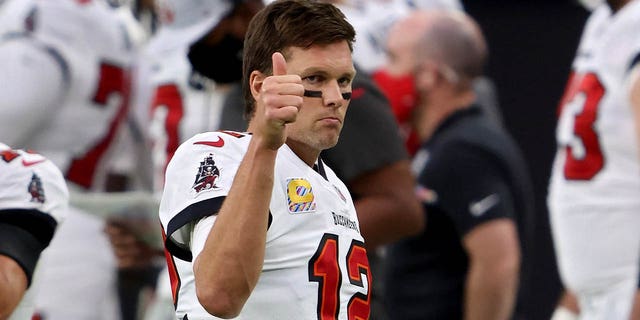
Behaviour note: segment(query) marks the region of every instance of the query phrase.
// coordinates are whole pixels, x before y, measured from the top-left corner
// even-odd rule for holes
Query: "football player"
[[[581,319],[629,319],[638,282],[640,251],[640,199],[637,194],[640,189],[639,127],[640,121],[640,41],[636,33],[640,25],[640,1],[634,0],[603,0],[592,13],[584,28],[567,86],[560,104],[556,136],[558,149],[554,160],[548,199],[552,231],[560,275],[564,286],[577,296]]]
[[[166,165],[180,143],[197,133],[220,128],[221,103],[229,84],[240,81],[241,75],[243,38],[249,20],[263,5],[261,0],[228,1],[224,0],[208,1],[194,0],[190,1],[162,0],[157,2],[161,26],[142,54],[141,77],[139,81],[148,86],[140,90],[146,95],[136,107],[139,121],[146,124],[152,148],[152,159],[154,170],[154,188],[157,192],[162,190]]]
[[[0,21],[12,21],[0,38],[0,93],[4,97],[0,102],[0,136],[11,146],[37,150],[58,166],[65,176],[73,199],[105,189],[108,170],[112,163],[114,142],[120,133],[128,113],[130,71],[135,45],[117,12],[104,1],[98,0],[77,1],[73,0],[48,1],[44,0],[10,0],[3,4]],[[42,286],[37,298],[38,310],[48,318],[85,319],[115,319],[118,311],[115,303],[114,272],[115,262],[105,235],[103,235],[103,220],[71,206],[66,221],[42,258]]]
[[[350,48],[356,34],[342,14],[332,5],[311,1],[287,0],[273,2],[253,18],[245,40],[244,80],[247,114],[251,115],[248,133],[230,132],[210,132],[196,135],[178,148],[167,169],[165,186],[160,209],[160,216],[166,236],[166,245],[179,318],[205,319],[228,318],[250,319],[353,318],[368,319],[371,281],[365,249],[353,203],[346,187],[318,157],[321,150],[334,146],[337,141],[351,95],[351,82],[355,74]],[[207,175],[214,171],[220,176],[209,187],[200,188]]]
[[[229,84],[239,82],[242,74],[241,66],[243,38],[250,19],[263,5],[262,0],[245,0],[235,1],[219,0],[211,1],[189,0],[161,0],[156,2],[160,26],[141,53],[134,85],[136,94],[133,109],[136,121],[145,129],[143,133],[151,147],[150,154],[153,188],[159,198],[163,188],[164,174],[167,164],[180,144],[196,133],[220,129],[221,102],[226,95]],[[146,242],[133,239],[131,229],[110,221],[106,229],[118,259],[118,264],[123,267],[142,267],[151,263],[146,254],[155,250]],[[161,271],[155,296],[147,316],[156,319],[173,303],[166,279],[167,271]],[[118,241],[127,238],[132,241]],[[156,222],[157,216],[151,221]]]
[[[7,145],[0,143],[0,319],[20,320],[30,319],[34,309],[33,298],[38,285],[37,279],[34,275],[41,253],[49,244],[58,226],[65,218],[69,197],[67,187],[61,172],[51,161],[36,153],[10,149]]]

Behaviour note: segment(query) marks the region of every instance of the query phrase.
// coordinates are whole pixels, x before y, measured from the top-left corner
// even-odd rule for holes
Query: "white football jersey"
[[[20,150],[13,150],[0,142],[0,215],[14,209],[32,209],[48,215],[59,225],[64,219],[68,208],[69,195],[65,181],[59,169],[50,161],[41,155]],[[31,284],[25,295],[9,319],[15,320],[30,319],[35,307],[33,297],[39,286],[38,277],[34,274]]]
[[[149,119],[143,119],[150,140],[152,157],[154,190],[161,192],[164,179],[164,172],[169,161],[180,144],[195,134],[219,129],[222,104],[226,92],[209,79],[194,72],[187,57],[187,47],[166,46],[161,39],[154,38],[150,42],[141,61],[141,79],[144,83],[140,90],[149,92],[140,94],[143,98],[138,102],[143,104],[136,106]]]
[[[624,319],[629,317],[638,282],[640,251],[640,237],[638,231],[640,227],[640,162],[633,108],[630,101],[630,87],[632,70],[640,58],[640,1],[630,1],[614,14],[607,4],[603,4],[594,11],[586,23],[578,50],[572,66],[572,72],[560,105],[560,115],[556,132],[558,150],[553,165],[548,198],[549,216],[559,272],[564,285],[576,294],[581,308],[581,319]]]
[[[114,143],[125,120],[129,109],[130,69],[136,49],[117,11],[101,0],[10,0],[3,5],[2,15],[20,15],[19,23],[8,27],[13,32],[2,34],[0,41],[0,93],[5,98],[0,101],[0,137],[13,146],[35,149],[60,167],[71,190],[101,190],[113,152]],[[49,247],[43,252],[39,269],[41,285],[35,299],[38,312],[48,319],[118,319],[115,285],[115,261],[111,247],[103,230],[104,222],[86,212],[69,207],[67,220],[58,230]],[[24,2],[17,6],[12,5],[13,1]]]
[[[103,1],[45,0],[12,0],[22,2],[18,7],[10,1],[4,5],[3,15],[21,17],[22,33],[15,25],[0,38],[0,68],[3,72],[0,78],[0,93],[5,99],[0,100],[0,137],[11,146],[34,149],[46,156],[60,168],[68,180],[84,188],[92,188],[101,184],[110,149],[127,115],[130,86],[129,75],[134,47],[118,14]],[[16,8],[16,12],[11,12],[9,8]]]
[[[19,150],[12,150],[6,145],[0,143],[0,210],[12,208],[33,209],[51,215],[59,224],[63,221],[68,204],[69,194],[63,177],[59,169],[50,161],[40,154]]]
[[[560,106],[560,116],[556,132],[558,151],[554,162],[550,188],[550,202],[586,208],[597,207],[608,211],[610,207],[632,208],[640,212],[640,163],[627,78],[633,63],[637,63],[640,53],[640,38],[637,33],[640,28],[640,1],[633,1],[614,15],[606,4],[599,7],[588,20],[572,68],[572,73]]]
[[[369,319],[371,273],[353,202],[345,185],[319,160],[316,171],[298,158],[288,146],[284,145],[279,151],[276,159],[264,264],[260,279],[237,319],[341,319]],[[194,248],[202,248],[205,239],[192,239],[194,227],[203,218],[215,220],[215,215],[232,185],[234,176],[250,142],[251,135],[224,131],[198,134],[181,145],[168,165],[164,192],[160,208],[160,217],[165,234],[171,280],[179,319],[215,319],[202,308],[196,297],[192,261]]]

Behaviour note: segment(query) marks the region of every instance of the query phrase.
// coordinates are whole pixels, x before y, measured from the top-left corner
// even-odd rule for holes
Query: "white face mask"
[[[578,0],[579,3],[588,10],[591,11],[592,11],[601,4],[605,2],[605,0]]]

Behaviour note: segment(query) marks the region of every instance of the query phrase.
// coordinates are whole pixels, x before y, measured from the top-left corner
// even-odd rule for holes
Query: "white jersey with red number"
[[[46,156],[60,168],[68,180],[84,188],[92,188],[101,183],[102,169],[106,164],[111,146],[128,112],[129,76],[134,47],[128,36],[127,30],[115,11],[102,0],[13,0],[4,4],[2,14],[21,22],[22,31],[14,24],[0,38],[0,93],[4,98],[0,102],[0,136],[7,143],[15,147],[27,147],[38,151]],[[15,12],[8,9],[15,8]]]
[[[152,150],[152,154],[154,189],[160,193],[164,179],[164,172],[169,161],[180,144],[195,134],[219,129],[220,116],[225,92],[211,80],[194,72],[187,57],[188,48],[184,47],[167,46],[162,40],[152,39],[146,49],[142,61],[141,69],[143,74],[141,79],[147,87],[141,91],[148,91],[147,98],[140,101],[145,105],[138,106],[148,118],[147,128]]]
[[[0,142],[0,215],[15,209],[35,210],[42,214],[48,214],[58,226],[66,218],[69,196],[64,178],[58,168],[50,161],[38,154],[26,152],[22,150],[13,150]],[[37,273],[33,276],[31,284],[20,303],[8,319],[15,320],[30,319],[34,309],[34,295],[39,286]]]
[[[10,26],[10,32],[0,35],[0,93],[4,98],[0,100],[0,137],[11,145],[36,150],[47,157],[61,169],[72,192],[76,190],[100,190],[103,185],[115,140],[127,116],[130,86],[129,74],[135,48],[128,35],[127,29],[116,11],[103,0],[10,0],[3,5],[1,20],[7,15],[20,15],[21,24]],[[119,319],[115,286],[115,260],[109,243],[103,231],[104,221],[70,206],[66,223],[60,226],[48,249],[43,252],[39,266],[41,286],[36,299],[37,310],[46,320],[67,319]],[[14,1],[24,2],[13,6]]]
[[[264,263],[262,273],[256,286],[237,319],[362,319],[368,319],[371,282],[371,273],[353,202],[345,185],[335,176],[334,172],[319,161],[316,171],[298,158],[288,146],[283,145],[276,158]],[[215,215],[230,189],[236,172],[252,136],[233,132],[209,132],[194,136],[179,147],[167,169],[166,182],[160,208],[160,218],[167,238],[165,243],[167,250],[174,296],[177,301],[177,316],[181,319],[215,319],[204,310],[197,300],[191,262],[203,247],[208,231],[215,220]],[[204,227],[206,232],[193,231]]]
[[[613,15],[607,3],[599,6],[587,21],[573,66],[571,76],[560,106],[560,116],[556,133],[558,149],[553,166],[548,199],[551,226],[561,279],[566,287],[576,293],[581,308],[581,319],[627,319],[629,315],[638,283],[640,248],[640,162],[633,108],[630,101],[631,68],[637,67],[640,56],[640,1],[631,1]]]
[[[632,64],[640,53],[640,37],[637,32],[640,27],[640,1],[634,1],[613,16],[608,6],[604,5],[593,13],[586,26],[572,68],[572,73],[560,106],[560,116],[556,134],[558,146],[558,151],[554,164],[551,186],[552,201],[584,207],[610,208],[614,206],[624,208],[637,208],[640,213],[640,166],[633,115],[627,78],[630,74]]]

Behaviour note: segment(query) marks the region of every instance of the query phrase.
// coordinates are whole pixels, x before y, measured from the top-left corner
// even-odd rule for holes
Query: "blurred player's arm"
[[[639,52],[632,64],[629,78],[630,88],[630,99],[634,114],[634,118],[636,133],[636,140],[638,145],[638,149],[640,153],[640,54]],[[636,293],[632,313],[630,319],[640,319],[640,287]]]
[[[54,226],[50,225],[43,220],[37,219],[40,215],[29,214],[28,218],[22,217],[27,215],[16,214],[17,210],[3,209],[0,213],[0,319],[4,319],[11,314],[22,298],[29,285],[40,254],[48,244],[53,233]]]
[[[514,307],[518,283],[520,256],[516,226],[512,220],[504,218],[490,221],[477,226],[465,236],[463,242],[469,256],[469,266],[465,294],[465,319],[506,320],[510,318]]]
[[[28,43],[19,39],[14,39],[0,43],[0,69],[2,73],[0,81],[0,135],[4,143],[17,147],[28,147],[23,144],[30,138],[33,131],[42,131],[41,124],[57,111],[56,107],[66,90],[67,73],[66,66],[59,56],[44,47]]]
[[[638,58],[635,59],[630,71],[629,79],[628,79],[630,90],[630,99],[632,107],[634,114],[634,119],[636,131],[636,139],[638,146],[638,150],[640,150],[640,54],[638,54]]]
[[[4,320],[8,318],[21,300],[27,288],[27,278],[25,273],[15,260],[7,256],[0,254],[0,319]]]
[[[355,202],[356,212],[363,213],[358,215],[362,233],[366,241],[367,248],[374,248],[418,233],[423,229],[425,221],[422,209],[413,192],[415,186],[413,177],[410,171],[410,165],[408,160],[400,160],[356,177],[348,182],[351,192],[359,196]]]

